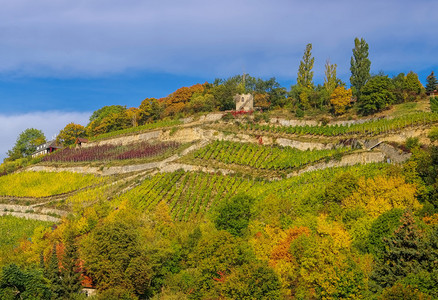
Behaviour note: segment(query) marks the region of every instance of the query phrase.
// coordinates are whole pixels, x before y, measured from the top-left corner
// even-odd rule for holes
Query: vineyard
[[[131,127],[126,129],[119,130],[106,133],[93,137],[90,138],[90,141],[96,141],[115,137],[117,136],[133,134],[134,133],[138,133],[142,131],[146,131],[156,129],[167,127],[176,126],[182,124],[182,121],[178,120],[162,120],[152,123],[148,123],[144,125],[135,127]]]
[[[254,144],[225,141],[216,141],[193,153],[194,158],[204,160],[215,160],[227,164],[235,164],[249,166],[253,168],[279,171],[292,169],[301,167],[304,165],[324,159],[338,158],[344,153],[352,149],[348,147],[342,147],[335,149],[304,151],[289,147],[282,147],[266,146]]]
[[[93,175],[89,175],[65,172],[61,172],[57,173],[53,172],[21,172],[0,177],[0,196],[33,197],[45,197],[62,194],[66,193],[97,184],[106,182],[108,178],[98,177]]]
[[[160,173],[143,181],[142,184],[121,196],[121,199],[126,199],[130,201],[137,207],[144,209],[152,209],[161,201],[165,201],[170,208],[172,217],[176,220],[186,221],[195,216],[205,214],[209,208],[213,206],[220,200],[227,199],[240,192],[248,190],[255,182],[235,176],[225,176],[200,172],[191,172],[177,171],[172,173]],[[261,181],[257,185],[262,185],[265,183]]]
[[[138,143],[126,145],[101,145],[83,148],[66,148],[44,157],[42,161],[45,162],[81,162],[104,161],[138,159],[148,158],[160,155],[169,150],[177,149],[181,144],[174,142],[165,142],[152,144],[147,142],[141,142],[143,143]]]
[[[29,220],[12,216],[7,215],[0,217],[0,264],[7,262],[8,258],[8,254],[12,252],[13,249],[19,245],[19,241],[27,238],[31,236],[36,228],[46,228],[52,225],[52,222],[39,221],[33,220]]]
[[[405,128],[423,125],[429,125],[438,122],[438,114],[422,112],[420,113],[414,113],[391,119],[380,119],[362,123],[360,124],[315,126],[287,126],[265,125],[250,123],[242,123],[239,125],[239,129],[245,131],[267,132],[283,134],[323,136],[332,137],[346,135],[355,135],[374,136],[384,134],[395,133]]]

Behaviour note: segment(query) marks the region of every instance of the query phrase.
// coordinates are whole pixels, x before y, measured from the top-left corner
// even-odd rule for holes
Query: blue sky
[[[307,42],[313,44],[315,81],[322,84],[324,63],[328,59],[338,65],[338,77],[349,82],[349,66],[354,37],[363,37],[369,44],[372,73],[382,71],[391,75],[412,70],[418,73],[422,82],[432,70],[438,72],[438,41],[437,36],[438,20],[435,16],[438,9],[438,0],[346,1],[244,0],[203,1],[91,0],[68,1],[64,0],[0,0],[0,122],[1,130],[0,158],[12,147],[18,134],[26,128],[33,127],[43,130],[49,139],[71,121],[86,125],[89,114],[102,106],[114,104],[137,106],[146,97],[163,97],[180,87],[231,76],[245,72],[257,77],[267,78],[274,77],[287,88],[296,81],[297,68]]]

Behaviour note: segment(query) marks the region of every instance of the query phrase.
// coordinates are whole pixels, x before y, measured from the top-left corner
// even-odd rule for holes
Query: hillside
[[[438,220],[436,148],[428,136],[438,122],[438,114],[430,112],[426,100],[415,106],[399,105],[379,115],[351,120],[294,119],[258,113],[238,114],[219,112],[104,134],[76,148],[67,148],[45,156],[36,163],[0,178],[0,207],[2,227],[8,226],[11,238],[0,240],[0,267],[13,262],[25,273],[32,267],[44,269],[47,274],[68,272],[62,268],[51,269],[54,259],[76,261],[75,276],[85,287],[96,288],[100,299],[250,299],[311,299],[374,298],[395,294],[437,298]],[[32,280],[42,282],[42,275],[36,272]]]

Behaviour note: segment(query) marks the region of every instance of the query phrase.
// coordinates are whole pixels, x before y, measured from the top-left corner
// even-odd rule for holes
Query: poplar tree
[[[336,87],[337,83],[336,73],[337,65],[335,64],[331,64],[329,59],[328,61],[327,59],[325,66],[325,70],[324,87],[327,91],[329,96],[332,94]]]
[[[355,46],[352,51],[353,51],[353,55],[351,58],[351,64],[350,68],[351,74],[350,81],[351,85],[354,90],[357,97],[360,98],[362,88],[366,83],[370,77],[370,69],[371,63],[368,58],[369,52],[368,54],[369,47],[363,38],[355,38],[354,42]]]
[[[298,75],[297,82],[299,86],[305,88],[309,88],[313,87],[313,73],[312,69],[314,64],[314,59],[312,56],[311,52],[312,48],[312,44],[310,42],[306,47],[303,57],[302,61],[300,63],[298,71]]]

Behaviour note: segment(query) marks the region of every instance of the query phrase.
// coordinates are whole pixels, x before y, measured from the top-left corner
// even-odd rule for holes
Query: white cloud
[[[0,144],[0,162],[7,156],[5,153],[13,147],[19,134],[28,128],[35,128],[43,131],[47,139],[49,140],[56,136],[59,132],[62,129],[69,123],[73,122],[84,126],[86,125],[91,114],[90,112],[69,112],[50,111],[46,112],[35,112],[18,115],[0,115],[0,128],[3,128],[0,132],[0,140],[2,141]]]

